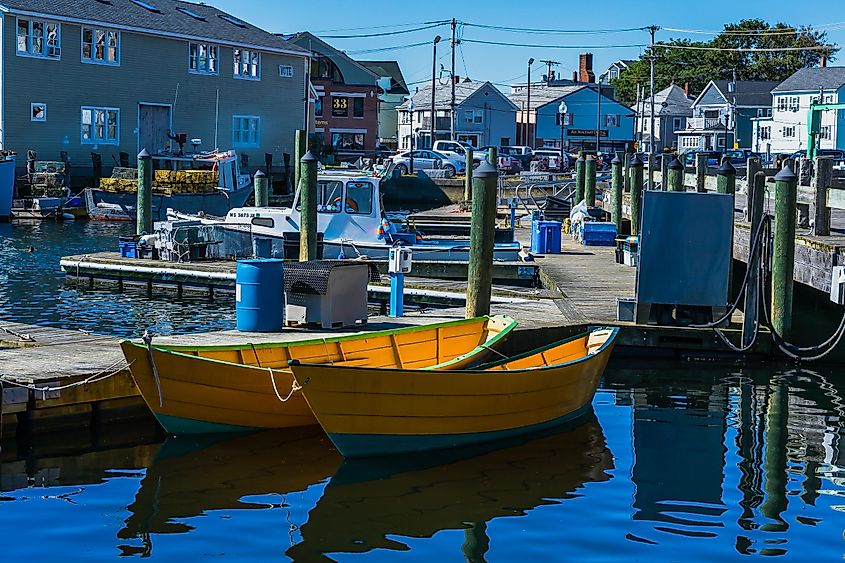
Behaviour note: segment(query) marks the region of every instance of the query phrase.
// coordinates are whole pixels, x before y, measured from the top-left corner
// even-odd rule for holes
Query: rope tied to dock
[[[271,383],[276,396],[280,402],[285,403],[291,399],[295,392],[299,391],[302,387],[294,380],[291,387],[290,391],[287,396],[283,399],[277,387],[275,379],[275,375],[273,369],[268,367]]]
[[[161,386],[160,377],[158,373],[151,344],[152,342],[152,335],[149,330],[145,330],[141,340],[146,344],[148,357],[156,386],[159,399],[159,407],[163,408],[163,396]]]
[[[102,371],[77,382],[53,387],[49,386],[39,386],[35,384],[30,384],[20,383],[10,379],[8,375],[0,375],[0,388],[5,384],[42,393],[42,400],[45,400],[47,393],[57,392],[86,385],[100,382],[115,376],[130,368],[134,362],[128,363],[123,360],[115,362]]]

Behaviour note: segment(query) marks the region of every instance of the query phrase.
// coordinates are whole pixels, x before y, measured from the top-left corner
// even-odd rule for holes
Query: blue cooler
[[[615,224],[610,222],[592,222],[588,221],[583,223],[582,232],[582,244],[590,246],[616,246],[617,229]]]
[[[540,254],[561,254],[561,247],[562,225],[559,221],[534,221],[532,224],[531,251]]]
[[[238,261],[236,275],[236,322],[237,330],[245,332],[278,332],[283,329],[285,304],[284,295],[284,261],[277,259],[254,259]]]

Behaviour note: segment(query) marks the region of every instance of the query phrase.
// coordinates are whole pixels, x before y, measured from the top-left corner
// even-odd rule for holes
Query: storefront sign
[[[567,135],[574,137],[596,137],[596,130],[578,129],[567,129]],[[598,133],[601,138],[608,138],[608,130],[602,130]]]

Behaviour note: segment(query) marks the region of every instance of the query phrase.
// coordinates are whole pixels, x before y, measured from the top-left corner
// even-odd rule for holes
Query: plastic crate
[[[136,239],[132,237],[120,237],[118,243],[119,252],[122,258],[138,258],[138,251]]]
[[[582,233],[582,244],[588,246],[616,246],[617,229],[615,223],[605,222],[598,222],[588,221],[583,224]]]

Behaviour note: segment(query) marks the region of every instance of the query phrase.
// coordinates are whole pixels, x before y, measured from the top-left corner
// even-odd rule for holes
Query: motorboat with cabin
[[[332,171],[318,173],[317,192],[317,228],[323,249],[322,257],[327,259],[367,257],[373,259],[387,259],[390,248],[395,244],[411,248],[415,260],[444,261],[466,261],[469,257],[469,239],[424,237],[413,231],[403,230],[384,216],[381,199],[381,178],[359,171]],[[297,250],[300,230],[301,194],[298,188],[291,208],[260,207],[242,207],[231,209],[223,220],[176,213],[170,214],[173,219],[199,220],[207,224],[221,224],[225,230],[251,234],[253,254],[264,257],[284,257],[284,246],[292,247],[291,242],[295,241]],[[522,248],[519,242],[503,242],[494,244],[494,259],[498,261],[519,261]]]
[[[171,209],[181,213],[194,214],[202,213],[215,216],[225,216],[231,209],[242,207],[251,195],[253,190],[252,179],[248,173],[241,173],[239,157],[234,150],[185,154],[152,155],[154,174],[152,204],[152,216],[155,221],[167,220],[167,210]],[[137,169],[127,168],[115,168],[111,178],[100,180],[100,187],[85,190],[84,197],[90,219],[106,221],[135,221],[137,209]]]

